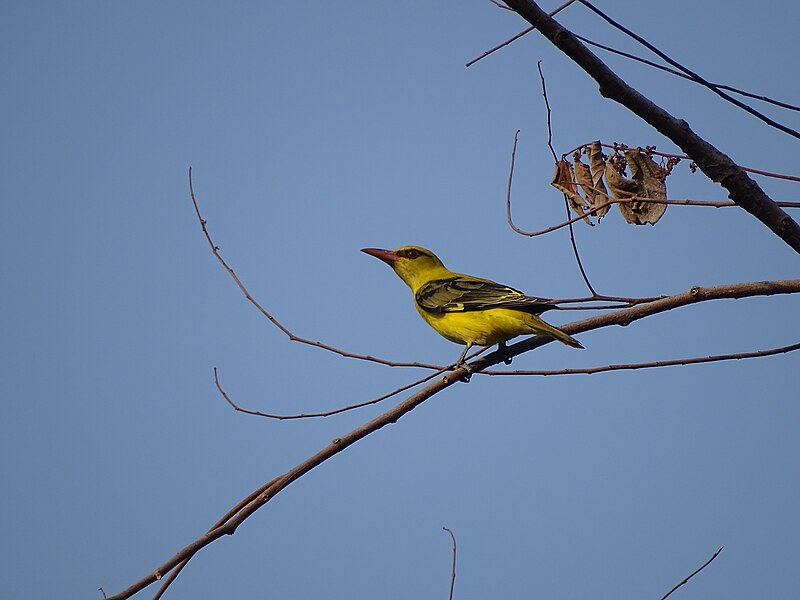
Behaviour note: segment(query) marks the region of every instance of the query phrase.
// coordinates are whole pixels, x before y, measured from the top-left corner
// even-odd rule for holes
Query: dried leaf
[[[625,150],[625,157],[632,177],[629,179],[620,174],[611,159],[605,162],[605,174],[606,182],[614,197],[619,199],[638,198],[651,198],[661,200],[666,200],[666,188],[665,184],[666,172],[647,155],[637,150]],[[655,224],[665,212],[667,205],[643,200],[638,200],[633,202],[619,203],[618,207],[628,223],[640,225],[645,224]]]
[[[594,213],[599,221],[609,210],[607,190],[603,182],[603,178],[605,166],[602,155],[601,145],[599,141],[595,141],[591,145],[587,153],[589,155],[590,165],[589,167],[576,158],[574,168],[576,178],[582,189],[591,209],[598,207],[596,206],[607,205],[601,209]]]
[[[578,216],[582,216],[585,222],[590,225],[592,224],[588,216],[585,216],[585,211],[589,209],[589,205],[585,199],[580,195],[578,188],[575,182],[575,174],[571,165],[567,160],[563,159],[555,163],[555,173],[551,185],[566,195],[571,208]]]
[[[632,178],[636,182],[639,189],[638,196],[651,199],[666,200],[666,188],[665,181],[667,173],[648,155],[635,150],[629,150],[625,152]],[[638,220],[637,224],[654,224],[659,220],[666,210],[667,204],[648,202],[635,202],[628,206],[634,207],[634,213]]]

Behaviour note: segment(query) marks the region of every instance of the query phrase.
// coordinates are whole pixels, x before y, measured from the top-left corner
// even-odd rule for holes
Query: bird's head
[[[421,285],[434,278],[446,276],[449,272],[435,254],[427,249],[416,246],[404,246],[393,250],[387,250],[375,248],[365,248],[361,251],[380,259],[391,266],[397,275],[414,291]]]

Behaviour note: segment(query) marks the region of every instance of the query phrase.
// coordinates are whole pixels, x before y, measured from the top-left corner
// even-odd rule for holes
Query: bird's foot
[[[501,352],[504,356],[503,360],[504,364],[508,365],[512,364],[513,357],[509,356],[508,349],[505,342],[501,342],[503,343],[498,344],[498,352]]]

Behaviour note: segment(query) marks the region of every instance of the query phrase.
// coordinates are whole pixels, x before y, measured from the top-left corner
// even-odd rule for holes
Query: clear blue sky
[[[554,145],[561,152],[592,139],[677,150],[622,108],[598,96],[595,83],[535,33],[466,70],[463,63],[525,27],[519,18],[482,0],[458,3],[6,2],[0,10],[3,121],[0,148],[2,216],[2,414],[0,418],[1,598],[99,598],[98,586],[115,594],[193,540],[243,496],[390,405],[315,421],[274,422],[233,413],[213,387],[213,366],[234,399],[249,408],[285,413],[325,410],[375,397],[421,375],[345,359],[288,341],[248,304],[208,251],[187,195],[187,168],[193,165],[195,189],[217,244],[256,297],[296,333],[358,352],[399,360],[452,362],[461,349],[435,335],[415,314],[409,292],[385,265],[357,251],[364,246],[422,245],[435,250],[451,268],[498,280],[539,296],[585,295],[564,231],[531,240],[512,233],[505,224],[504,195],[513,133],[520,128],[514,212],[520,227],[543,227],[563,218],[563,200],[548,184],[552,175],[536,61],[542,59],[553,109]],[[291,486],[237,531],[199,554],[174,585],[168,598],[446,598],[450,573],[450,527],[459,541],[457,598],[658,598],[724,544],[725,551],[675,598],[788,598],[800,587],[800,419],[798,355],[744,362],[565,378],[475,378],[448,390]],[[799,277],[797,255],[741,209],[672,208],[656,227],[627,227],[615,209],[598,227],[576,229],[590,279],[602,293],[628,295],[668,294],[699,285]],[[707,78],[798,103],[795,2],[680,2],[665,4],[605,3],[611,14]],[[678,310],[631,325],[583,334],[584,352],[553,344],[515,360],[519,368],[566,368],[749,351],[798,342],[797,298],[785,297],[720,302]],[[603,54],[622,75],[743,165],[798,174],[798,144],[694,85]],[[636,47],[576,4],[559,18],[586,37],[631,50]],[[681,164],[667,184],[672,198],[725,199],[725,193]],[[774,199],[798,200],[798,186],[762,180]],[[798,129],[798,115],[761,108]]]

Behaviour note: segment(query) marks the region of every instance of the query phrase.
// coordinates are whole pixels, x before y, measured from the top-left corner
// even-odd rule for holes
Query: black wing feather
[[[416,301],[420,308],[431,313],[465,312],[487,310],[493,308],[506,308],[524,311],[537,315],[547,310],[558,307],[550,300],[528,296],[513,288],[490,281],[462,276],[456,276],[429,281],[418,290],[415,296]]]

